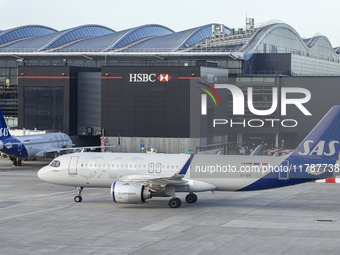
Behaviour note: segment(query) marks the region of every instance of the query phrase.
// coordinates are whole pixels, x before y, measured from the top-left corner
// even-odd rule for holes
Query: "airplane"
[[[258,156],[183,154],[152,154],[130,153],[104,153],[88,152],[63,155],[54,159],[49,165],[40,169],[37,174],[40,179],[49,183],[76,187],[77,191],[74,202],[82,202],[81,194],[84,187],[110,188],[112,200],[116,203],[125,203],[129,204],[142,203],[153,197],[171,197],[168,203],[170,208],[177,208],[181,206],[181,201],[176,195],[177,191],[188,193],[185,199],[187,203],[194,203],[198,200],[195,192],[216,191],[249,191],[276,188],[308,182],[333,176],[333,172],[340,171],[339,167],[336,163],[340,147],[340,105],[335,105],[329,111],[291,154],[284,157]]]
[[[68,153],[72,152],[76,152],[88,150],[94,150],[100,148],[113,148],[120,145],[120,134],[118,137],[118,144],[116,145],[74,147],[71,138],[66,134],[61,132],[35,135],[31,135],[21,136],[12,137],[9,131],[2,112],[0,108],[0,151],[5,154],[9,156],[12,161],[14,166],[22,166],[22,159],[31,159],[49,157],[53,157],[63,152]]]
[[[5,154],[9,156],[12,161],[14,166],[21,166],[23,159],[37,158],[41,158],[54,155],[56,153],[61,149],[73,145],[71,140],[69,136],[63,133],[50,133],[46,134],[32,135],[20,136],[12,137],[9,131],[2,112],[0,108],[0,151]]]

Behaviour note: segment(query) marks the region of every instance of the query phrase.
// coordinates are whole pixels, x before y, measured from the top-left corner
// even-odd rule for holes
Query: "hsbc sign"
[[[156,78],[161,82],[168,82],[171,78],[172,77],[168,74],[161,74]]]
[[[129,76],[129,82],[134,82],[141,83],[152,82],[152,83],[157,81],[158,80],[160,82],[166,82],[170,81],[171,77],[169,74],[160,74],[158,75],[154,73],[149,74],[145,73],[130,73]]]

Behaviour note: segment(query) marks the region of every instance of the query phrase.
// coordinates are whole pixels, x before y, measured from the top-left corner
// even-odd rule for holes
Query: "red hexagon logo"
[[[168,74],[161,74],[156,78],[161,82],[168,82],[171,78],[172,77]]]

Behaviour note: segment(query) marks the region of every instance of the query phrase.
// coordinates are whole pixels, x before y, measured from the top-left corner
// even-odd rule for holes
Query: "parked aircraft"
[[[9,156],[15,166],[21,165],[23,159],[38,158],[46,157],[53,155],[62,148],[69,147],[73,145],[71,140],[69,136],[63,133],[52,133],[35,135],[31,135],[12,137],[9,131],[2,112],[0,108],[0,151],[5,154]]]
[[[84,187],[92,187],[111,188],[111,195],[114,202],[119,203],[142,203],[153,197],[172,197],[169,201],[170,208],[178,208],[181,204],[181,200],[175,196],[177,192],[189,192],[185,199],[188,204],[197,202],[197,195],[193,192],[214,191],[249,191],[275,188],[303,183],[318,179],[323,179],[331,176],[340,169],[336,162],[339,153],[340,143],[340,104],[332,108],[293,152],[285,157],[259,156],[245,156],[169,154],[110,153],[95,153],[88,152],[64,155],[56,158],[48,165],[39,170],[38,176],[41,180],[51,183],[77,187],[77,194],[74,198],[75,202],[82,202],[81,193]]]

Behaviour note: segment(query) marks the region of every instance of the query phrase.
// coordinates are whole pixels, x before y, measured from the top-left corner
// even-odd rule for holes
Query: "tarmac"
[[[147,254],[273,254],[340,254],[340,183],[308,183],[296,186],[263,191],[247,192],[212,192],[198,193],[198,200],[196,204],[188,204],[184,202],[185,193],[177,195],[183,200],[180,208],[172,209],[168,207],[168,198],[152,198],[148,203],[135,205],[113,204],[109,189],[83,189],[83,203],[77,203],[73,201],[76,191],[73,187],[59,186],[46,183],[39,180],[36,174],[39,168],[49,163],[47,162],[24,162],[23,167],[11,167],[11,161],[0,159],[0,254]]]

